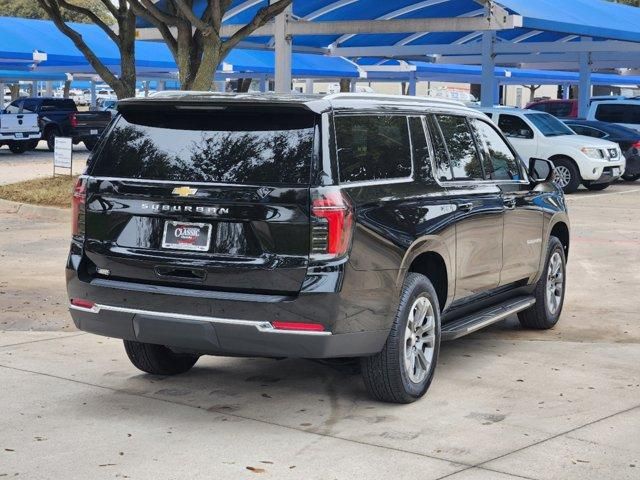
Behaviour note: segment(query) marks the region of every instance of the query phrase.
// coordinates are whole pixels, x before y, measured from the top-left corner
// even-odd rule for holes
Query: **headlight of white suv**
[[[601,149],[595,148],[583,147],[582,149],[581,147],[581,152],[590,158],[601,160],[605,158],[603,151]]]

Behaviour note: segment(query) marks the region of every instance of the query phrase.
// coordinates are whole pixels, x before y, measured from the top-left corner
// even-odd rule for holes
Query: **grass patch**
[[[7,185],[0,186],[0,198],[16,202],[49,206],[70,208],[71,204],[71,195],[78,176],[56,176],[25,181]]]

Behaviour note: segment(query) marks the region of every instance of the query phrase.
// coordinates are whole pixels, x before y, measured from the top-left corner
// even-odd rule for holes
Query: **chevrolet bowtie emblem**
[[[198,190],[194,188],[191,188],[187,186],[183,186],[181,187],[177,187],[173,189],[172,193],[181,197],[185,197],[192,196],[196,194]]]

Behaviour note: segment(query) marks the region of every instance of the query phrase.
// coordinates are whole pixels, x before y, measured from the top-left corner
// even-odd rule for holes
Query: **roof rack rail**
[[[447,105],[466,106],[463,102],[435,97],[422,97],[401,95],[350,93],[337,93],[324,96],[325,100],[345,99],[366,100],[378,100],[399,101],[411,103],[439,103]]]

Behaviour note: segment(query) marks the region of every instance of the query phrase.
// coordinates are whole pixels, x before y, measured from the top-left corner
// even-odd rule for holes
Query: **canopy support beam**
[[[290,4],[282,13],[275,17],[274,25],[275,55],[275,91],[278,93],[291,93],[292,69],[292,38],[287,32],[287,27],[292,11],[292,7]]]
[[[578,117],[585,119],[587,115],[589,107],[589,103],[591,95],[591,76],[592,72],[591,55],[585,52],[580,54],[580,59],[579,63],[580,67],[580,71],[578,107]]]
[[[496,94],[497,81],[495,77],[495,58],[494,47],[496,39],[496,32],[484,32],[482,40],[482,66],[481,89],[481,106],[485,108],[493,107],[497,103]]]

